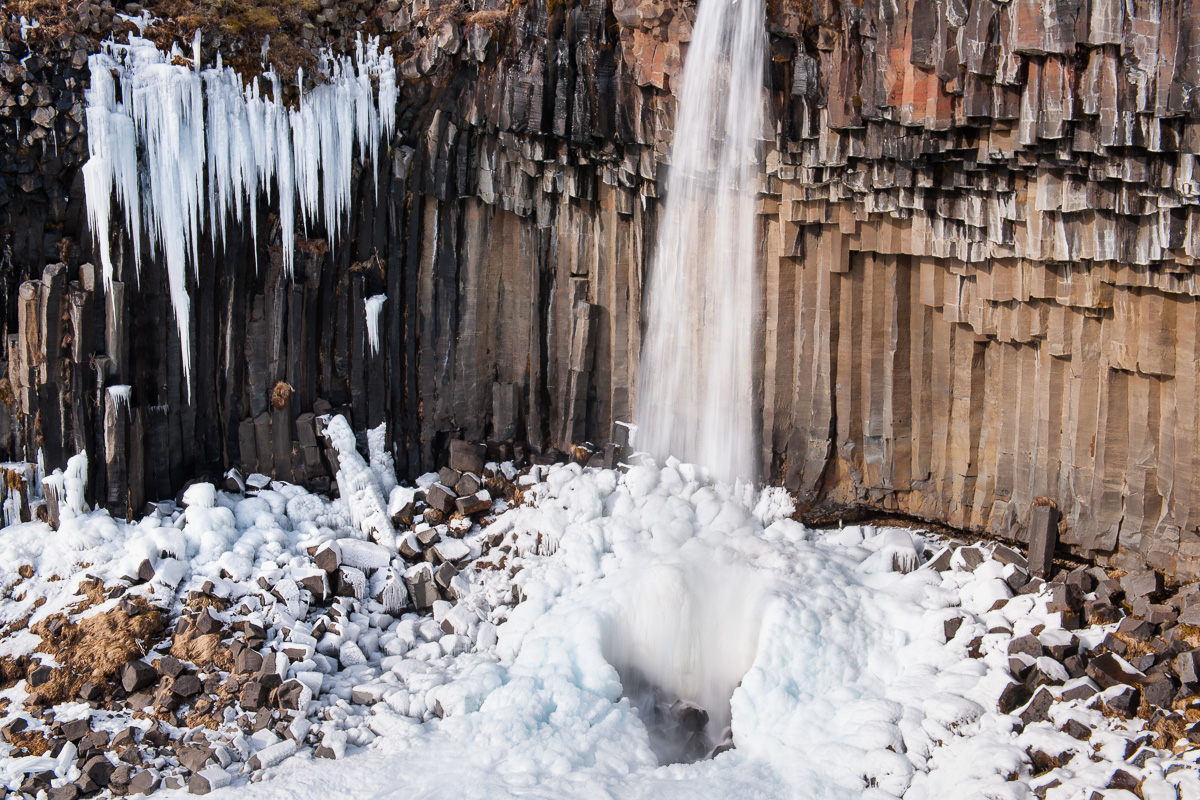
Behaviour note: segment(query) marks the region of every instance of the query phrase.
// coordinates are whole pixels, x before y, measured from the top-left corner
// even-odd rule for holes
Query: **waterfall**
[[[639,448],[657,457],[671,456],[708,467],[715,478],[728,481],[756,478],[754,408],[752,400],[753,339],[758,295],[756,262],[755,207],[760,171],[758,142],[763,122],[764,0],[701,0],[683,76],[664,211],[650,272],[645,337],[639,374],[637,415]]]

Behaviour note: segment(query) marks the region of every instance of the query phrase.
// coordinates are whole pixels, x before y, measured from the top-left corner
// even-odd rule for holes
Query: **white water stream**
[[[759,140],[763,118],[762,74],[765,45],[763,0],[701,0],[683,77],[664,212],[650,273],[645,339],[641,359],[637,413],[639,448],[661,458],[670,455],[708,467],[715,478],[728,481],[756,478],[754,407],[752,399],[752,351],[758,293],[756,261],[755,204],[760,178]]]

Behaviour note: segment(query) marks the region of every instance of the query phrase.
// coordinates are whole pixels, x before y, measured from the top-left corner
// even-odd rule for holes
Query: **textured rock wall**
[[[1151,564],[1179,577],[1200,573],[1200,470],[1195,469],[1198,353],[1195,260],[1199,254],[1200,14],[1193,0],[1141,3],[918,0],[905,4],[770,5],[771,54],[764,97],[771,110],[761,202],[763,297],[761,379],[764,474],[795,489],[812,513],[858,505],[898,511],[1004,537],[1023,539],[1036,498],[1050,498],[1063,512],[1063,539],[1080,554]],[[277,238],[260,242],[257,263],[248,238],[210,257],[194,290],[197,379],[188,404],[159,268],[123,265],[123,298],[105,297],[91,279],[71,163],[7,150],[0,170],[35,172],[0,210],[8,256],[10,335],[11,456],[29,458],[41,445],[53,466],[80,442],[92,443],[97,484],[116,510],[172,489],[199,470],[235,464],[318,483],[326,472],[305,412],[345,404],[359,430],[387,421],[401,468],[412,473],[435,465],[449,438],[513,437],[540,447],[614,438],[635,403],[642,283],[669,153],[675,87],[694,11],[686,4],[591,0],[568,5],[533,2],[505,8],[387,4],[372,18],[396,48],[403,78],[399,124],[380,200],[363,175],[350,236],[332,251],[318,238],[305,243],[295,283],[282,279]],[[382,352],[366,348],[364,298],[384,292]],[[53,222],[38,254],[22,221],[36,211]],[[133,385],[128,417],[105,386]],[[42,275],[61,230],[64,267]],[[0,128],[37,106],[7,102]],[[62,369],[43,368],[37,353],[57,346]],[[7,69],[23,55],[10,27]]]

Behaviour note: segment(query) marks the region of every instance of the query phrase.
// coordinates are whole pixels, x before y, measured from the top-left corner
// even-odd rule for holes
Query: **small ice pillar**
[[[372,355],[378,354],[380,338],[379,329],[379,320],[383,305],[387,298],[386,294],[379,294],[366,299],[364,303],[367,327],[368,344]]]

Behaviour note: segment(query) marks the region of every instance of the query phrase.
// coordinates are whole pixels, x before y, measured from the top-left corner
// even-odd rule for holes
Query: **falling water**
[[[757,293],[755,203],[759,179],[759,141],[763,116],[762,75],[765,37],[763,0],[702,0],[688,52],[679,105],[665,207],[650,275],[645,341],[642,354],[637,415],[639,448],[659,457],[669,455],[708,467],[714,477],[729,481],[756,477],[751,370]]]

